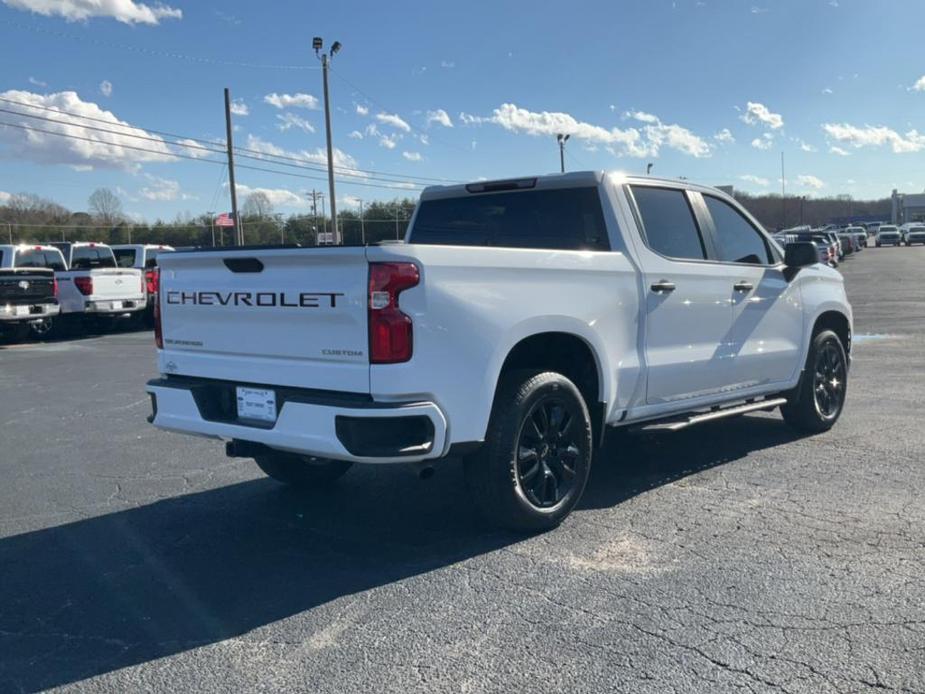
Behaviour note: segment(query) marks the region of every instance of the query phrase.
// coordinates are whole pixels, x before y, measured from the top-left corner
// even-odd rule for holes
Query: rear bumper
[[[0,322],[26,322],[55,316],[60,313],[60,306],[56,303],[35,303],[37,304],[15,305],[0,305]]]
[[[95,300],[85,301],[84,307],[87,314],[94,314],[117,315],[143,310],[146,306],[146,301],[144,297],[121,300]]]
[[[374,463],[415,462],[443,457],[447,444],[447,421],[439,407],[431,402],[377,403],[356,395],[273,387],[277,394],[278,417],[275,423],[263,425],[240,422],[234,410],[234,383],[182,377],[168,377],[148,382],[146,390],[152,397],[153,414],[149,419],[155,426],[170,431],[229,440],[257,443],[276,449],[300,454],[355,462]]]

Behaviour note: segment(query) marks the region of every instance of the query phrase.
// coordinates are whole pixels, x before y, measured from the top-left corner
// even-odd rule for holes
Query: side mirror
[[[817,246],[810,242],[795,242],[787,244],[785,251],[785,255],[784,262],[787,267],[796,269],[813,265],[819,262],[819,256]]]

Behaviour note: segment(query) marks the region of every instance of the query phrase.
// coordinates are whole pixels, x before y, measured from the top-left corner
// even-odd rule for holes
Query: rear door
[[[733,381],[732,355],[728,344],[732,315],[729,300],[729,283],[708,261],[707,240],[695,217],[688,192],[679,188],[634,184],[629,187],[645,244],[639,253],[644,282],[646,322],[645,331],[645,350],[648,373],[647,386],[647,404],[667,403],[720,392]]]
[[[717,269],[727,283],[725,290],[732,307],[732,325],[730,333],[730,346],[733,357],[734,387],[741,388],[788,381],[799,367],[804,325],[802,304],[799,287],[785,278],[780,255],[753,223],[738,209],[720,197],[704,194],[703,199],[706,223],[712,235]]]
[[[161,371],[252,384],[286,385],[303,388],[369,393],[369,374],[367,320],[368,269],[364,248],[265,249],[246,251],[173,252],[160,255],[160,299],[164,345],[161,355]]]

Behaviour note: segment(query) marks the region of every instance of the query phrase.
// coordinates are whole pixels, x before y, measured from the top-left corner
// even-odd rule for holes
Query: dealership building
[[[891,220],[893,224],[902,224],[908,222],[925,222],[925,193],[917,194],[903,194],[894,189],[892,192],[892,203]]]

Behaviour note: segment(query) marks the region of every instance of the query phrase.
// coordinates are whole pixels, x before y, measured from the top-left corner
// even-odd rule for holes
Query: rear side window
[[[704,244],[685,193],[683,190],[642,186],[630,186],[641,217],[644,233],[648,246],[658,253],[670,258],[685,259],[706,259],[706,254]]]
[[[762,235],[740,212],[724,201],[705,194],[703,197],[714,224],[715,233],[716,251],[719,260],[729,262],[757,264],[769,264],[771,261],[768,247]]]
[[[28,249],[18,251],[15,257],[15,267],[24,267],[47,268],[57,271],[63,271],[66,269],[61,255],[58,251]]]
[[[85,246],[73,249],[71,268],[76,269],[109,268],[116,267],[115,259],[112,253],[111,249]]]
[[[480,194],[454,198],[426,200],[421,203],[409,239],[410,243],[423,244],[573,250],[610,250],[599,195],[595,187]]]
[[[146,253],[144,268],[149,269],[157,267],[157,258],[160,253],[170,251],[165,251],[161,249],[148,249]]]
[[[133,268],[135,263],[136,251],[133,249],[112,249],[115,256],[117,265],[123,268]]]

